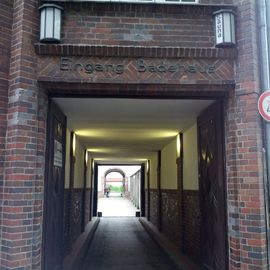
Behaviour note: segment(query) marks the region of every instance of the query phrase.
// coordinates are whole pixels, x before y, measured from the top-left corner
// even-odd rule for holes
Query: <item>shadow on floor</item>
[[[99,226],[96,231],[95,235],[88,249],[87,254],[80,269],[83,270],[159,270],[181,270],[176,267],[166,254],[150,237],[139,222],[137,218],[133,217],[124,218],[110,217],[105,218],[101,218]]]

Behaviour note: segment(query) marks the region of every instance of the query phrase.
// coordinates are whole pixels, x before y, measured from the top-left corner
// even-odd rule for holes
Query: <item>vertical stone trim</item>
[[[40,152],[41,142],[45,138],[41,134],[43,127],[43,120],[39,121],[39,113],[43,112],[39,106],[39,99],[36,80],[36,76],[37,62],[34,49],[34,45],[38,31],[38,2],[33,0],[19,0],[14,2],[13,22],[11,48],[11,55],[8,98],[6,145],[5,149],[6,153],[5,160],[3,191],[4,195],[3,199],[2,222],[6,225],[1,226],[1,269],[12,269],[16,268],[25,269],[40,269],[41,263],[42,221],[44,169],[44,161],[42,157],[43,154],[44,144]],[[41,137],[39,141],[39,134]],[[17,246],[21,247],[19,250]]]
[[[229,269],[233,270],[240,269],[267,269],[266,228],[264,202],[263,167],[262,150],[262,132],[261,121],[257,109],[257,101],[259,93],[259,76],[258,72],[259,66],[258,60],[257,35],[256,1],[250,0],[241,1],[235,0],[234,2],[238,5],[237,26],[238,57],[236,60],[236,87],[235,92],[230,95],[225,108],[226,113],[225,118],[225,129],[227,182],[228,224],[229,250]]]

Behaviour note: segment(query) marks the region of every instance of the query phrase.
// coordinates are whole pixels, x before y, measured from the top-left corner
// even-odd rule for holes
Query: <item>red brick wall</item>
[[[2,254],[9,251],[2,245],[1,239],[6,232],[2,230],[2,226],[8,226],[10,222],[3,219],[3,214],[2,203],[5,204],[3,196],[4,174],[5,145],[6,125],[7,99],[8,93],[9,65],[11,36],[13,9],[13,1],[9,0],[4,0],[0,2],[0,66],[0,259]],[[1,266],[1,260],[0,263]]]
[[[258,56],[256,18],[256,1],[250,0],[243,1],[234,1],[238,6],[238,26],[237,30],[238,38],[238,57],[236,63],[236,88],[229,98],[225,108],[226,112],[226,131],[227,173],[228,223],[230,270],[242,269],[267,269],[266,238],[266,228],[264,206],[264,195],[262,157],[262,138],[261,121],[257,109],[257,100],[259,92]]]
[[[1,270],[18,268],[25,269],[40,269],[41,261],[41,250],[45,143],[47,97],[37,85],[36,77],[37,67],[37,58],[34,51],[34,43],[38,41],[38,0],[16,0],[14,8],[14,19],[12,35],[8,110],[6,156],[4,175],[4,182],[0,182],[3,205],[1,219]],[[226,132],[225,137],[227,158],[226,162],[227,176],[229,255],[229,270],[266,269],[266,248],[262,162],[261,120],[257,112],[256,101],[259,93],[256,25],[255,0],[234,0],[238,7],[238,42],[239,54],[236,60],[236,91],[232,92],[226,104]],[[188,46],[213,47],[212,11],[217,8],[190,7],[117,4],[89,4],[68,3],[65,8],[63,41],[69,43],[124,45]],[[0,6],[0,23],[1,28],[0,47],[1,58],[0,79],[0,146],[4,144],[6,102],[7,96],[8,64],[11,17],[11,1],[2,0]],[[151,210],[154,210],[158,200],[156,191],[151,191]],[[150,93],[161,95],[165,88],[152,88]],[[157,223],[157,214],[153,211],[151,217],[153,223]],[[193,93],[198,93],[198,87],[194,84],[190,88]],[[2,161],[0,159],[0,179],[3,178]],[[202,3],[222,3],[216,0],[206,0]],[[172,95],[177,95],[177,87],[173,86]],[[0,151],[0,158],[3,158],[3,150]],[[93,86],[95,93],[101,93]],[[123,94],[129,93],[126,87]],[[115,89],[110,83],[109,88]],[[121,93],[117,90],[112,94]]]
[[[3,195],[4,203],[2,216],[1,237],[2,251],[0,264],[2,269],[40,269],[42,222],[43,174],[45,125],[44,127],[45,113],[43,108],[42,97],[38,96],[36,81],[36,58],[33,45],[36,40],[38,25],[38,14],[37,9],[38,1],[32,0],[18,0],[14,2],[13,27],[11,46],[10,81],[8,96],[8,100],[6,155],[4,175]]]
[[[198,6],[192,7],[184,5],[137,5],[110,3],[91,4],[87,3],[79,4],[72,3],[72,5],[65,5],[65,18],[63,28],[63,43],[74,44],[83,44],[118,45],[163,46],[203,47],[212,47],[214,44],[213,17],[212,15],[213,9]]]

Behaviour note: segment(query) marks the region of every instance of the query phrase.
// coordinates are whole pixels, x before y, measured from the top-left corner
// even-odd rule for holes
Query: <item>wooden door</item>
[[[203,269],[212,270],[225,270],[227,267],[227,259],[226,249],[227,243],[225,195],[224,170],[223,130],[222,102],[216,102],[204,111],[198,118],[198,137],[199,171],[200,204],[201,210],[201,256]]]
[[[58,270],[62,269],[63,251],[63,238],[64,198],[64,174],[65,168],[66,124],[66,119],[64,115],[56,105],[51,101],[49,108],[47,142],[46,178],[45,193],[45,205],[44,228],[44,245],[43,254],[44,270]]]

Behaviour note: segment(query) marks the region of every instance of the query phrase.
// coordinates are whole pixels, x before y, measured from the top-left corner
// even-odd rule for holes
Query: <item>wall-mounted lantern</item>
[[[39,8],[40,12],[40,41],[43,42],[60,42],[61,34],[61,24],[62,14],[63,8],[57,5],[53,4],[44,4]]]
[[[72,132],[71,136],[72,140],[72,156],[75,157],[76,153],[76,136],[75,132]]]
[[[177,158],[180,158],[181,154],[181,146],[182,148],[180,134],[178,134],[176,138],[176,144]]]
[[[235,26],[235,18],[236,14],[233,10],[229,10],[223,9],[213,13],[215,17],[215,25],[216,45],[217,47],[228,46],[232,46],[236,44],[236,36],[235,31],[236,33]]]
[[[88,150],[85,150],[85,163],[87,167],[88,163],[88,156],[89,158],[88,154]]]

